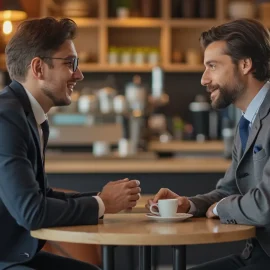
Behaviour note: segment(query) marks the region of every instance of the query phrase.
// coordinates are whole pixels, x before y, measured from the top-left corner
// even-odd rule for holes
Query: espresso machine
[[[168,95],[164,93],[164,89],[163,72],[160,67],[154,67],[152,70],[152,84],[151,91],[149,94],[146,87],[142,82],[140,76],[136,75],[133,77],[133,81],[127,84],[125,88],[125,96],[127,104],[128,112],[128,124],[122,126],[129,130],[129,132],[123,132],[123,134],[128,134],[129,136],[123,137],[121,141],[122,144],[127,146],[127,151],[123,152],[128,155],[134,155],[140,150],[147,151],[147,142],[149,139],[149,118],[152,114],[154,110],[158,107],[166,105],[169,101]],[[124,149],[122,148],[120,143],[119,149]]]
[[[137,154],[147,149],[147,142],[148,118],[157,107],[167,104],[169,100],[168,96],[163,91],[163,71],[158,67],[154,67],[152,73],[152,85],[150,94],[140,76],[135,75],[130,83],[126,84],[123,95],[119,94],[115,88],[107,86],[84,89],[79,93],[74,93],[72,97],[72,104],[69,106],[53,110],[49,113],[50,128],[51,132],[48,144],[49,148],[59,148],[69,146],[81,147],[84,152],[90,150],[85,146],[90,146],[94,156],[109,156],[116,155],[122,157],[139,155]],[[117,149],[113,152],[111,151],[115,145]]]

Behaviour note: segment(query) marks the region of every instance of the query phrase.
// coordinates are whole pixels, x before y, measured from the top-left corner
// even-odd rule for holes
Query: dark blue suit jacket
[[[28,97],[23,87],[20,83],[13,81],[10,85],[0,92],[0,270],[12,265],[21,263],[32,259],[40,247],[40,242],[30,236],[30,231],[45,227],[98,224],[98,204],[95,198],[91,197],[97,193],[71,194],[67,194],[54,191],[48,187],[46,175],[44,172],[40,149],[39,136],[36,121],[34,117]]]

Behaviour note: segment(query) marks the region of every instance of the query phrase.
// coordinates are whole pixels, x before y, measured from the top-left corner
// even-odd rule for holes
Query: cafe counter
[[[229,166],[231,160],[227,160],[222,157],[210,157],[206,156],[200,157],[188,157],[152,159],[144,158],[127,159],[119,158],[111,159],[91,158],[84,154],[78,155],[79,154],[73,155],[73,158],[68,158],[63,153],[62,158],[58,154],[58,158],[48,156],[46,160],[46,172],[55,174],[60,173],[224,173]]]
[[[223,154],[224,145],[222,141],[208,141],[201,143],[190,141],[171,141],[166,143],[162,143],[158,141],[150,141],[148,146],[149,152],[140,152],[134,156],[120,157],[115,153],[105,157],[94,157],[91,153],[73,152],[74,153],[48,151],[46,155],[46,169],[47,173],[132,173],[218,173],[224,173],[230,164],[230,160],[224,159]],[[163,158],[158,157],[163,156]]]

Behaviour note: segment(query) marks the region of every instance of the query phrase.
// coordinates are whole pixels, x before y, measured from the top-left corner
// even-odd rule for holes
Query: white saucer
[[[183,221],[193,216],[192,214],[184,213],[177,213],[176,216],[172,217],[162,217],[151,213],[147,213],[146,216],[147,217],[150,219],[155,220],[161,222],[172,222]]]

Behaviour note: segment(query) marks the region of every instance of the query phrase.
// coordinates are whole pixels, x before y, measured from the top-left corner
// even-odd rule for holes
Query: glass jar
[[[120,63],[124,65],[131,65],[132,63],[132,49],[130,48],[121,48],[120,55]]]
[[[160,60],[160,56],[159,49],[157,48],[150,48],[148,51],[148,55],[147,53],[148,59],[148,64],[152,65],[156,65],[158,64]]]
[[[139,65],[143,65],[145,62],[145,52],[144,48],[137,48],[134,53],[134,64]]]
[[[172,62],[175,63],[179,63],[183,62],[184,57],[183,52],[182,52],[179,50],[174,50],[172,54]]]
[[[119,60],[119,49],[115,47],[111,47],[109,48],[108,59],[108,63],[114,65],[114,64],[118,64]]]
[[[186,52],[186,63],[190,65],[195,65],[202,64],[202,56],[200,50],[194,49],[188,49]]]

